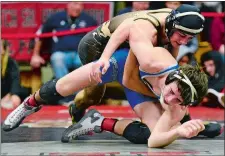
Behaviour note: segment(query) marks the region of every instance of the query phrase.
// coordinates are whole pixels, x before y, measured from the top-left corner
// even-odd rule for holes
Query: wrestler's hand
[[[180,137],[184,137],[189,138],[199,135],[197,134],[205,129],[205,127],[202,121],[197,119],[198,120],[191,120],[184,123],[178,127],[177,128],[177,132]]]
[[[42,65],[40,64],[45,64],[45,60],[39,55],[33,55],[31,59],[30,65],[34,68],[38,68]]]
[[[103,59],[99,59],[98,61],[93,63],[92,68],[92,70],[90,74],[90,80],[92,79],[99,83],[102,83],[101,76],[105,74],[107,71],[110,65],[109,60]]]

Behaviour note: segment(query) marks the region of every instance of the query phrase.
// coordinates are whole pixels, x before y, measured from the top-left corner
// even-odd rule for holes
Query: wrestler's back
[[[160,23],[160,25],[163,26],[165,22],[165,19],[171,11],[171,9],[169,9],[165,8],[167,9],[149,10],[139,11],[126,13],[121,15],[119,15],[115,17],[110,20],[103,23],[98,29],[101,36],[110,37],[112,34],[122,22],[126,20],[126,19],[133,18],[134,20],[141,19],[147,20],[152,23],[155,27],[159,25],[159,21]]]

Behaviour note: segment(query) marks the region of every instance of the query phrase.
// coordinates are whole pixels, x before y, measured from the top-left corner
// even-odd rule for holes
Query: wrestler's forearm
[[[169,117],[171,116],[166,113],[168,112],[164,112],[162,116],[157,123],[152,132],[148,141],[148,147],[163,147],[168,145],[178,138],[179,136],[176,129],[177,125],[174,129],[174,123],[172,123],[172,118]]]
[[[40,39],[36,39],[35,42],[33,53],[33,55],[40,55],[40,50],[42,43],[42,41]]]
[[[160,147],[164,147],[170,144],[174,141],[179,137],[177,133],[176,129],[173,129],[168,132],[164,132],[153,134],[152,133],[148,141],[148,147],[155,148]]]
[[[107,59],[111,59],[110,58],[112,55],[120,45],[128,39],[130,30],[129,30],[131,26],[133,21],[132,20],[128,20],[124,22],[114,31],[103,52],[101,58]]]

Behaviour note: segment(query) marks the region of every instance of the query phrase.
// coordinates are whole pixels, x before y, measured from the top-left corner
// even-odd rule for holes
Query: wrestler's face
[[[183,100],[181,96],[181,94],[179,90],[176,82],[173,82],[165,86],[162,92],[164,99],[164,103],[168,105],[178,105],[182,104]]]
[[[83,3],[81,2],[69,2],[67,5],[67,11],[69,16],[75,17],[79,16],[83,9]]]
[[[216,68],[213,60],[207,60],[209,61],[205,61],[204,64],[206,72],[211,76],[214,76],[215,74]]]
[[[189,35],[179,31],[175,31],[170,38],[171,45],[175,48],[179,48],[180,45],[185,45],[195,36]]]

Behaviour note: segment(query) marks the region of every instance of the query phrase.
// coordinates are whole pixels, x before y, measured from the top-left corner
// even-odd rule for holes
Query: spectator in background
[[[79,58],[77,54],[77,48],[79,43],[81,39],[85,34],[84,32],[83,34],[69,35],[57,37],[56,36],[52,37],[51,53],[51,64],[56,78],[60,78],[67,74],[68,73],[70,68],[73,70],[74,69],[81,66],[81,63]],[[55,32],[69,30],[77,28],[81,28],[93,26],[97,26],[97,22],[91,17],[85,13],[83,11],[83,3],[81,2],[69,2],[67,5],[67,9],[64,11],[51,15],[43,25],[40,33]],[[30,63],[32,67],[40,67],[41,64],[46,63],[40,55],[40,52],[41,40],[35,42],[35,46],[33,55]]]
[[[203,100],[203,105],[211,107],[223,106],[224,108],[224,93],[221,93],[225,86],[224,73],[224,63],[223,63],[221,55],[216,51],[209,51],[211,52],[204,53],[201,57],[201,65],[202,65],[204,70],[208,75],[209,76],[208,81],[208,85],[209,91],[208,89],[208,94]]]
[[[200,9],[200,12],[221,12],[222,10],[222,3],[220,2],[204,2],[196,1],[198,2],[194,2],[194,5]],[[210,37],[211,39],[210,32],[211,24],[214,17],[205,17],[205,22],[203,32],[201,34],[201,41],[206,41],[210,43]]]
[[[169,8],[174,9],[178,8],[181,4],[181,2],[179,1],[166,1],[165,3],[165,7]]]
[[[177,60],[178,64],[181,66],[188,64],[191,64],[192,57],[194,57],[193,53],[192,53],[188,51],[186,51],[186,52],[181,54],[179,53],[176,60]]]
[[[217,1],[213,1],[209,2],[211,1],[205,1],[207,2],[202,2],[204,6],[210,8],[216,12],[222,12],[222,2]]]
[[[22,102],[20,101],[25,99],[21,99],[20,95],[20,91],[21,87],[20,86],[20,82],[19,69],[17,64],[16,61],[9,56],[9,50],[7,44],[7,42],[3,40],[1,40],[1,107],[7,109],[14,109]],[[23,96],[26,97],[27,95]]]
[[[52,68],[56,78],[60,78],[67,74],[71,71],[81,66],[81,62],[79,57],[77,53],[78,44],[85,34],[86,33],[80,34],[60,36],[59,37],[55,36],[52,37],[51,46],[51,54],[50,59]],[[97,26],[97,22],[90,16],[83,12],[83,2],[69,2],[65,11],[59,12],[52,15],[48,18],[46,22],[42,25],[41,29],[41,33],[56,32],[76,29],[94,26]],[[40,48],[42,44],[42,40],[36,40],[35,43],[34,52],[30,63],[32,67],[36,68],[40,67],[40,65],[45,63],[45,61],[40,55]]]
[[[198,42],[197,37],[195,37],[189,41],[188,44],[184,45],[181,45],[179,49],[179,52],[177,58],[178,63],[180,60],[181,65],[183,60],[185,64],[185,59],[188,63],[189,64],[194,64],[196,60],[195,61],[194,54],[197,51],[198,47]]]
[[[132,2],[132,7],[127,7],[119,11],[120,12],[116,15],[119,15],[130,12],[136,11],[145,10],[149,9],[150,5],[150,2],[146,2],[134,1],[136,2]]]
[[[225,46],[224,48],[225,38],[225,24],[224,22],[225,18],[219,17],[215,17],[212,22],[210,32],[210,39],[213,49],[220,52],[223,56],[223,60],[224,58],[224,50]]]
[[[193,37],[193,39],[192,39],[188,42],[189,43],[185,45],[181,45],[179,49],[179,52],[177,57],[177,61],[179,60],[181,64],[182,62],[183,61],[190,63],[193,61],[194,61],[194,56],[190,56],[192,55],[197,51],[198,47],[198,42],[197,37]],[[174,9],[178,8],[182,3],[179,1],[168,1],[164,3],[167,8]],[[187,54],[189,55],[186,55]]]

